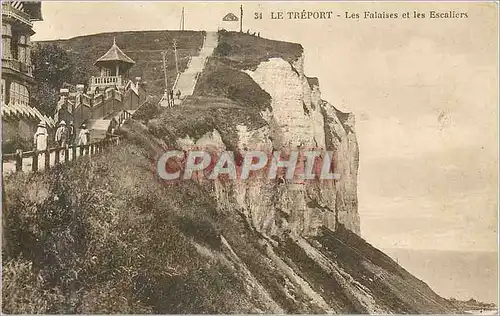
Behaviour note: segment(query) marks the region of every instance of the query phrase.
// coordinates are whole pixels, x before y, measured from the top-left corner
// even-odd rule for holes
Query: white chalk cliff
[[[309,148],[324,149],[335,152],[334,161],[336,172],[340,174],[340,180],[327,180],[316,182],[279,184],[274,180],[265,179],[224,183],[216,182],[215,191],[221,211],[237,209],[244,213],[252,226],[260,232],[270,236],[288,233],[298,236],[314,236],[320,226],[324,225],[334,231],[338,222],[355,233],[360,234],[360,224],[357,206],[357,189],[358,147],[354,130],[354,114],[340,112],[333,106],[322,99],[318,79],[306,77],[303,71],[303,56],[292,64],[280,58],[273,58],[260,64],[254,71],[245,71],[259,86],[271,96],[271,109],[262,111],[262,116],[268,125],[255,130],[243,125],[236,126],[238,137],[238,149],[264,149],[262,150]],[[225,147],[218,132],[214,130],[197,140],[189,139],[179,139],[177,143],[183,147],[194,145],[212,145],[222,149]]]

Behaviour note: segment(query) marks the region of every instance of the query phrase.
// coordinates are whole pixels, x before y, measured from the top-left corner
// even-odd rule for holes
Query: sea
[[[461,300],[468,300],[471,298],[486,303],[494,303],[498,308],[498,255],[496,252],[462,251],[422,250],[402,249],[384,249],[383,251],[416,277],[427,283],[436,293],[445,298],[455,298]]]

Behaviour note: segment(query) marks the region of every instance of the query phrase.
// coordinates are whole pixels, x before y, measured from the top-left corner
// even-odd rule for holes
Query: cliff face
[[[337,224],[342,224],[352,231],[359,234],[360,230],[356,190],[358,162],[358,149],[354,127],[354,116],[350,113],[342,113],[321,98],[320,88],[317,79],[306,77],[303,71],[303,54],[292,64],[280,58],[272,58],[259,64],[255,70],[244,70],[271,98],[270,107],[259,112],[267,124],[257,129],[244,125],[235,124],[237,135],[237,142],[233,146],[239,149],[261,149],[269,152],[273,149],[288,150],[326,149],[334,152],[334,163],[340,176],[339,181],[327,180],[316,183],[297,183],[293,181],[279,184],[275,180],[239,181],[231,184],[215,182],[215,192],[221,208],[230,209],[241,209],[247,216],[253,227],[269,236],[279,236],[285,232],[303,236],[315,236],[322,225],[334,231]],[[221,149],[227,149],[216,127],[198,139],[193,139],[188,142],[180,138],[177,143],[186,149],[193,145],[202,146],[210,144]]]

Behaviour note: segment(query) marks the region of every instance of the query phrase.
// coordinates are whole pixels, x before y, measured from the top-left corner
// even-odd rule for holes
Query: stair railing
[[[114,136],[106,139],[84,145],[76,145],[48,148],[43,151],[39,151],[35,150],[31,151],[26,151],[18,150],[12,154],[6,154],[2,155],[3,170],[6,171],[5,164],[13,161],[15,165],[15,172],[37,172],[41,170],[47,170],[59,164],[76,160],[78,157],[87,156],[92,156],[103,152],[112,146],[118,145],[120,141],[120,136]],[[31,168],[24,168],[23,163],[25,158],[31,159]],[[53,158],[51,161],[51,156],[53,153]],[[43,161],[43,165],[39,163]]]

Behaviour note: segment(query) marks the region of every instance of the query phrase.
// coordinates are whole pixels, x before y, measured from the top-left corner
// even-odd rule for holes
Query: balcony
[[[120,76],[112,76],[98,77],[94,76],[92,77],[91,78],[91,87],[97,87],[101,88],[112,86],[116,86],[121,87],[122,85],[122,77]]]
[[[2,58],[2,68],[7,68],[17,72],[19,72],[32,76],[32,72],[33,68],[32,66],[17,60],[8,58]]]
[[[5,17],[12,18],[30,27],[34,26],[33,25],[30,16],[26,13],[15,8],[8,3],[2,3],[2,16]]]

